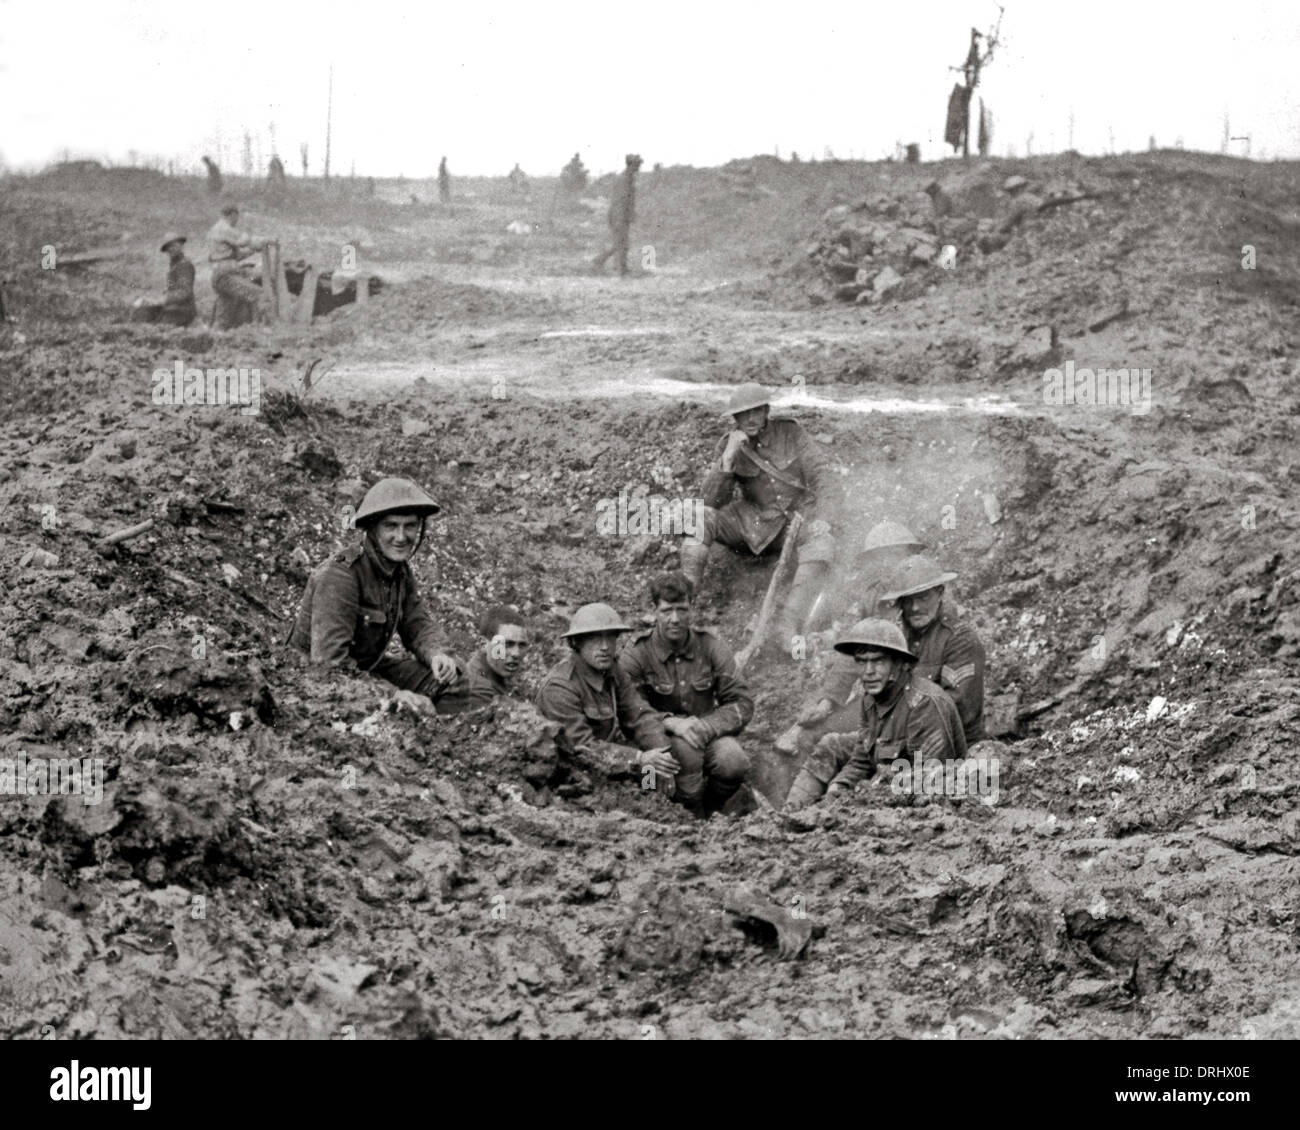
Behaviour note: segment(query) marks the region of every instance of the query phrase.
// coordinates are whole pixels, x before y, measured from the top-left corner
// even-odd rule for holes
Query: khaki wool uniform
[[[183,327],[192,323],[197,315],[194,291],[195,271],[194,264],[187,258],[183,256],[169,263],[165,296],[160,313],[160,320],[173,325]]]
[[[984,695],[985,649],[973,627],[953,611],[941,606],[938,616],[920,633],[914,632],[903,619],[902,626],[909,647],[918,657],[914,670],[921,677],[937,683],[952,697],[960,716],[967,744],[971,745],[984,739]]]
[[[466,689],[467,709],[478,709],[489,704],[499,697],[516,695],[516,691],[508,680],[491,668],[485,649],[480,649],[471,656],[466,666]]]
[[[917,675],[940,685],[952,698],[960,715],[967,744],[972,745],[984,738],[984,687],[985,651],[977,634],[956,608],[949,608],[945,602],[935,620],[921,633],[914,632],[903,619],[900,624],[909,647],[919,657],[913,669]],[[856,665],[850,656],[837,655],[828,668],[821,696],[841,707],[849,703],[858,686]],[[852,728],[844,710],[837,710],[821,726],[821,732],[833,733]]]
[[[694,539],[707,545],[716,540],[735,549],[746,549],[755,556],[778,548],[792,510],[799,509],[804,516],[804,531],[819,517],[818,508],[831,483],[827,458],[820,445],[810,439],[797,420],[773,416],[755,442],[736,456],[733,473],[722,471],[720,461],[728,439],[724,436],[716,447],[717,464],[706,476],[702,493],[705,506],[703,535]],[[805,531],[800,538],[799,561],[832,561],[835,541],[827,534],[815,539]],[[766,470],[749,458],[750,449],[774,470]],[[731,501],[737,485],[741,498]]]
[[[566,752],[592,761],[609,774],[639,775],[635,759],[610,748],[611,744],[626,745],[633,744],[641,750],[669,747],[661,715],[651,708],[616,661],[607,671],[598,671],[574,652],[558,663],[545,677],[537,695],[537,705],[543,715],[561,725],[560,745]],[[657,773],[656,788],[665,792],[671,791],[672,779]]]
[[[888,689],[883,700],[867,695],[859,699],[860,723],[855,732],[831,734],[823,737],[800,771],[786,801],[792,808],[815,801],[832,786],[850,787],[873,775],[877,764],[901,758],[911,761],[919,754],[926,759],[954,760],[966,757],[967,746],[956,707],[943,688],[909,670]]]
[[[466,708],[465,679],[458,666],[458,678],[452,685],[440,688],[422,657],[446,652],[445,638],[422,601],[408,563],[387,561],[368,539],[340,551],[316,569],[309,580],[288,643],[307,653],[314,664],[334,665],[350,660],[363,670],[375,674],[401,688],[428,695],[441,713],[456,713]],[[394,633],[416,658],[396,659],[385,654]]]
[[[682,569],[697,587],[709,547],[716,542],[757,555],[780,550],[791,514],[797,509],[804,516],[796,549],[798,564],[787,595],[769,637],[784,650],[801,624],[835,555],[835,539],[829,531],[815,533],[812,528],[827,505],[832,483],[827,457],[821,446],[811,439],[797,421],[786,417],[770,417],[765,428],[749,447],[740,449],[730,473],[721,469],[721,457],[728,441],[725,435],[718,443],[714,468],[707,474],[702,491],[704,504],[696,533],[682,540]],[[738,486],[740,497],[732,500]]]
[[[710,807],[719,807],[739,786],[749,767],[749,758],[735,737],[752,719],[755,705],[747,687],[737,673],[733,652],[715,635],[704,628],[691,629],[679,650],[674,650],[658,627],[634,634],[633,641],[619,657],[618,664],[653,708],[668,715],[698,718],[709,730],[709,741],[703,750],[675,735],[668,735],[671,752],[683,770],[676,777],[676,799],[689,806],[704,802],[707,789]]]

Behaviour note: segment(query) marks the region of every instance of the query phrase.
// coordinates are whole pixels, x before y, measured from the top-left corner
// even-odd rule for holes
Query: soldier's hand
[[[456,662],[450,657],[441,653],[437,653],[428,657],[428,664],[436,682],[440,684],[446,684],[452,682],[456,676]]]
[[[748,436],[743,430],[735,429],[728,436],[727,443],[721,458],[722,469],[727,472],[732,472],[736,455],[748,445]]]
[[[815,519],[807,526],[807,537],[812,538],[823,537],[830,534],[831,530],[830,524],[826,521],[821,519]]]
[[[800,727],[806,727],[814,725],[826,719],[833,712],[834,704],[829,698],[824,698],[802,712],[795,720]]]
[[[409,710],[417,714],[430,714],[434,712],[433,702],[426,696],[410,690],[398,689],[391,697],[392,708],[394,712],[400,712],[404,709]]]
[[[675,776],[680,772],[681,768],[679,764],[673,757],[668,747],[661,747],[653,749],[641,751],[638,762],[641,767],[650,767],[657,773],[667,776]]]
[[[694,747],[703,750],[709,743],[711,736],[707,726],[698,718],[689,717],[680,720],[680,724],[677,732],[680,737]]]

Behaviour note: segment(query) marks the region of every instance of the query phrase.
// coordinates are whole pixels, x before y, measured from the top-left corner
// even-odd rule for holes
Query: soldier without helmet
[[[625,158],[625,169],[616,180],[607,217],[613,243],[593,260],[596,272],[602,272],[607,261],[613,256],[621,275],[625,276],[629,273],[627,259],[630,241],[630,228],[635,216],[636,176],[643,162],[638,154],[627,154]]]
[[[499,605],[487,610],[480,619],[478,626],[480,634],[487,640],[486,645],[475,652],[468,662],[466,670],[466,694],[469,709],[477,709],[490,703],[500,696],[513,696],[519,693],[517,682],[525,655],[531,643],[530,633],[522,616],[511,606]]]
[[[831,485],[826,455],[794,419],[770,416],[770,392],[751,382],[734,391],[725,410],[735,427],[717,444],[717,461],[706,477],[702,491],[704,504],[696,533],[682,540],[680,567],[698,593],[711,545],[716,542],[756,556],[780,551],[789,522],[796,510],[804,516],[796,547],[797,565],[792,584],[768,637],[784,652],[794,634],[803,629],[805,617],[824,583],[836,551],[830,524],[823,515]]]
[[[721,809],[743,782],[750,760],[736,737],[753,717],[754,701],[737,671],[732,650],[712,632],[691,624],[692,594],[687,578],[678,572],[658,576],[651,582],[650,595],[656,618],[655,627],[636,633],[617,662],[650,705],[666,715],[664,722],[673,756],[682,768],[676,779],[676,800],[698,816]]]
[[[423,540],[425,520],[441,508],[411,480],[386,477],[368,490],[355,515],[355,525],[365,532],[361,541],[336,553],[313,572],[306,589],[288,643],[308,653],[313,664],[336,665],[349,661],[401,688],[432,699],[438,712],[451,713],[465,709],[463,673],[459,663],[446,651],[444,638],[420,597],[409,562]],[[395,633],[412,656],[399,659],[384,654]]]
[[[266,247],[266,241],[255,241],[251,234],[239,227],[239,209],[232,203],[222,208],[221,217],[207,233],[210,244],[211,284],[217,296],[216,328],[232,328],[266,316],[266,301],[263,289],[240,271],[240,260]]]
[[[823,796],[849,791],[876,772],[877,763],[918,758],[948,760],[964,758],[968,751],[960,719],[951,698],[938,686],[914,671],[915,655],[909,649],[898,625],[874,617],[857,623],[836,642],[835,649],[852,657],[861,671],[860,721],[855,733],[829,734],[821,739],[795,779],[785,802],[789,809],[814,803]]]

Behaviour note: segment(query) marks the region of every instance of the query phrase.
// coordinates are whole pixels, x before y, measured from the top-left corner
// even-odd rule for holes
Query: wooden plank
[[[754,634],[748,645],[735,655],[736,671],[742,672],[749,660],[763,646],[776,605],[777,594],[783,586],[787,574],[792,572],[797,557],[795,547],[803,521],[802,513],[795,511],[788,524],[780,555],[761,606]]]
[[[294,313],[294,321],[299,324],[311,324],[317,285],[315,267],[308,266],[303,276],[302,287]]]
[[[279,271],[279,244],[272,241],[267,243],[263,249],[262,285],[267,304],[270,321],[280,321],[279,292],[277,278]]]
[[[284,272],[282,255],[277,242],[277,283],[279,300],[278,307],[280,316],[279,320],[288,322],[293,320],[294,312],[294,299],[288,288],[287,279]]]

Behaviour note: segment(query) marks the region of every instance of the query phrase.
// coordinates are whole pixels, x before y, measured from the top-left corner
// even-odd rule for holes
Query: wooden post
[[[367,304],[369,298],[368,275],[359,272],[356,277],[356,305],[363,306]]]
[[[310,325],[312,320],[316,290],[316,273],[314,267],[309,266],[304,273],[301,290],[295,312],[294,321],[300,324]]]
[[[280,321],[292,321],[294,311],[293,298],[288,288],[287,280],[283,267],[282,255],[277,242],[276,267],[276,275],[278,295],[278,309]]]
[[[262,285],[267,304],[270,321],[276,322],[280,321],[280,291],[278,279],[280,273],[279,264],[279,242],[268,241],[263,250],[263,262]]]
[[[792,572],[796,558],[795,547],[803,522],[803,515],[796,511],[792,516],[787,527],[781,552],[760,609],[754,633],[748,645],[735,655],[735,664],[737,673],[743,672],[749,660],[763,645],[776,606],[777,594],[784,583],[787,574]]]

